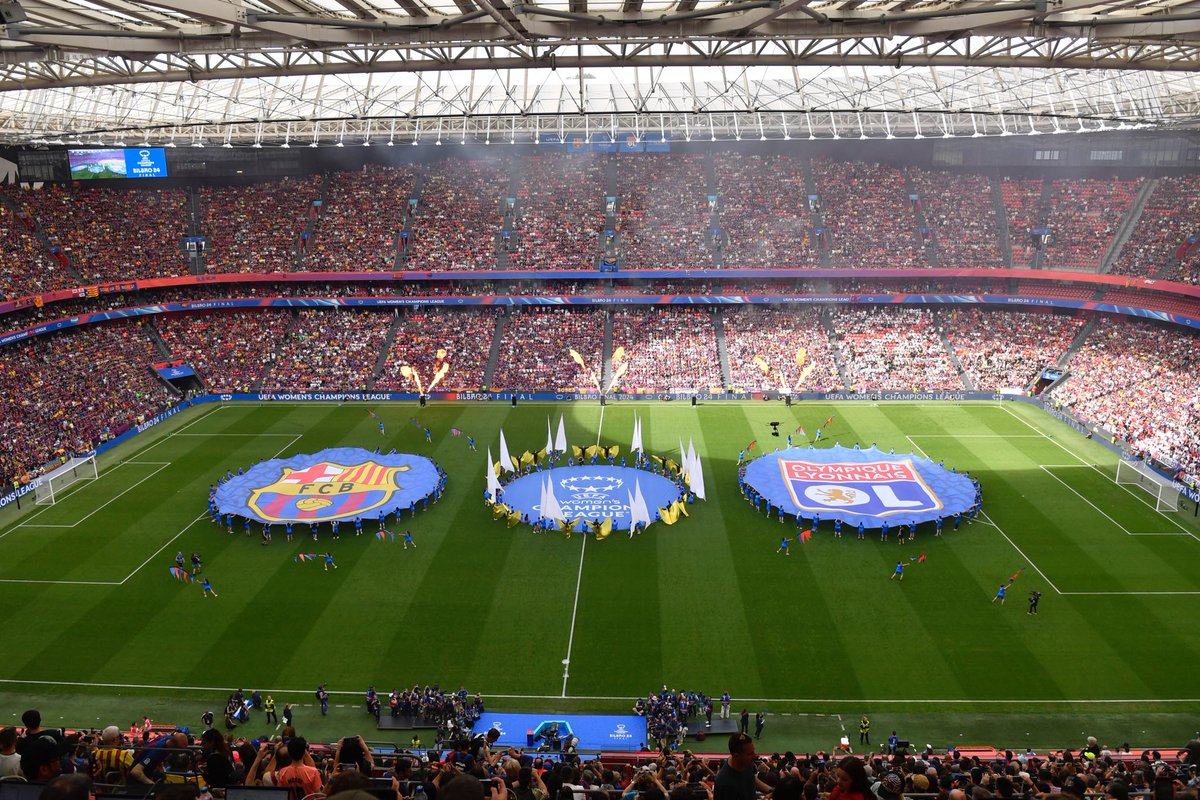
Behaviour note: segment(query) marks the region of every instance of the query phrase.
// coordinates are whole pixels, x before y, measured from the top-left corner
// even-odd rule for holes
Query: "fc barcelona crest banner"
[[[439,489],[443,473],[433,461],[423,456],[394,453],[383,455],[357,448],[333,448],[318,452],[258,463],[245,472],[222,482],[217,489],[216,501],[219,511],[266,522],[298,522],[318,523],[337,520],[372,519],[400,510],[409,510]]]

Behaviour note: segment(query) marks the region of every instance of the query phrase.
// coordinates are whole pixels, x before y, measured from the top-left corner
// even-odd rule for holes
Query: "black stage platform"
[[[728,736],[738,732],[739,728],[737,720],[731,719],[714,719],[710,727],[706,727],[702,719],[692,720],[688,727],[688,739],[699,739],[701,733],[706,738],[713,736]]]

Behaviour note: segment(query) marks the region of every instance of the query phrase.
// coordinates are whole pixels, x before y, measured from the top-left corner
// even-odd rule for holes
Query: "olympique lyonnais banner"
[[[1092,301],[1003,295],[870,295],[866,294],[796,295],[663,295],[531,296],[284,298],[224,299],[167,303],[97,312],[52,321],[0,336],[0,346],[72,327],[119,319],[184,311],[250,308],[372,308],[512,306],[575,306],[715,305],[772,304],[881,304],[958,305],[981,304],[1074,309],[1119,314],[1200,329],[1200,318],[1164,311]]]
[[[211,274],[119,282],[76,287],[0,302],[0,315],[19,309],[83,297],[92,297],[150,289],[208,284],[309,282],[320,283],[353,281],[456,282],[511,280],[578,280],[601,276],[595,269],[535,271],[496,270],[425,272],[410,271],[388,272],[283,272]],[[1200,298],[1200,286],[1153,279],[1047,270],[1042,271],[1023,269],[881,268],[871,270],[872,277],[881,279],[904,278],[967,278],[1054,281],[1148,289]],[[859,269],[731,269],[626,269],[616,274],[604,273],[602,278],[682,280],[796,279],[862,278]]]

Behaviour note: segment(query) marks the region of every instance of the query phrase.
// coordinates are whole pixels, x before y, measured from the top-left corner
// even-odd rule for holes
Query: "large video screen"
[[[145,148],[72,149],[68,151],[70,173],[73,180],[117,179],[122,178],[159,178],[168,176],[165,153],[163,148]]]

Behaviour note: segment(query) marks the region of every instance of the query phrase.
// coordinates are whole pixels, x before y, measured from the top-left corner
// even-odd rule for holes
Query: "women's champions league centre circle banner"
[[[837,445],[831,448],[793,447],[763,455],[746,465],[741,479],[742,489],[756,505],[764,501],[788,514],[803,518],[840,519],[851,526],[880,527],[883,522],[902,524],[926,522],[968,511],[975,502],[975,486],[969,476],[958,473],[928,459],[912,454],[885,453],[874,447],[865,450]]]
[[[359,448],[329,448],[316,453],[260,462],[244,473],[225,480],[217,487],[215,502],[221,514],[233,514],[265,523],[290,522],[316,523],[378,517],[416,508],[416,504],[439,491],[445,473],[433,460],[419,455],[394,453],[383,455]]]

